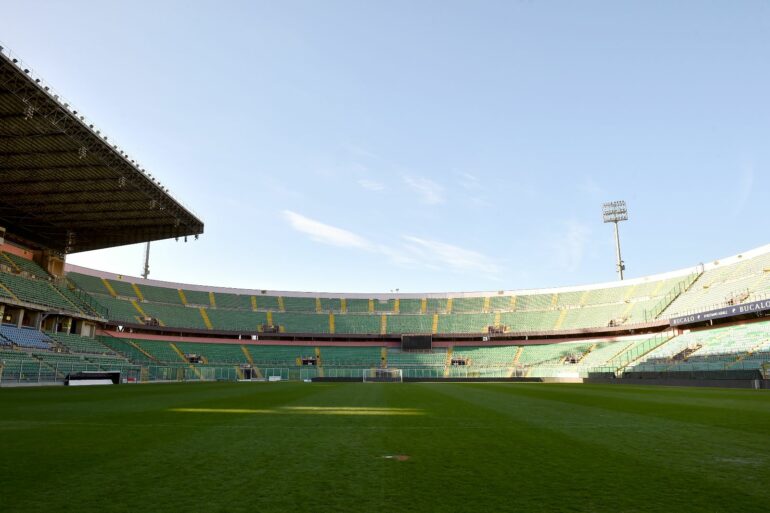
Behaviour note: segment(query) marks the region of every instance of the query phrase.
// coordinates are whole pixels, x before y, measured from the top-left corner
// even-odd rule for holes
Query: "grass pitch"
[[[0,510],[7,512],[54,511],[437,511],[442,512],[553,511],[761,511],[770,503],[770,394],[760,391],[616,386],[519,384],[247,384],[219,383],[73,388],[0,389]]]

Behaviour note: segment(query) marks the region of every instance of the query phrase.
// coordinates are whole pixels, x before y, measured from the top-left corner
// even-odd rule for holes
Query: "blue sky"
[[[291,290],[403,292],[518,289],[614,280],[612,228],[601,223],[601,202],[627,199],[632,219],[620,228],[629,277],[673,270],[766,244],[766,195],[761,188],[770,174],[770,3],[762,1],[724,2],[684,1],[324,2],[1,1],[0,40],[203,218],[207,231],[198,241],[154,243],[151,278],[216,285]],[[142,269],[141,245],[69,256],[73,263],[136,276]]]

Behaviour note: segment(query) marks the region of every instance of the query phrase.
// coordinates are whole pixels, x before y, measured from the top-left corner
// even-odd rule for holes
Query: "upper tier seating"
[[[47,279],[51,278],[50,274],[35,262],[31,260],[21,257],[11,253],[4,252],[0,252],[0,264],[6,262],[10,264],[14,268],[30,275],[33,277]]]
[[[380,315],[353,314],[341,314],[335,316],[335,334],[379,334],[381,329],[381,319]]]
[[[346,301],[348,313],[365,313],[369,311],[369,300],[365,299],[347,299]]]
[[[134,298],[138,298],[138,294],[131,283],[125,281],[119,280],[107,280],[109,284],[112,289],[118,296],[123,297]]]
[[[422,299],[417,299],[408,298],[404,299],[400,299],[399,304],[399,313],[404,314],[417,314],[421,313],[422,303]]]
[[[386,333],[391,334],[430,334],[432,331],[432,316],[424,315],[386,315]]]
[[[101,278],[81,273],[69,272],[66,277],[81,289],[89,293],[102,294],[109,294],[108,290],[105,286]]]
[[[252,296],[248,295],[242,295],[216,292],[214,295],[217,308],[222,309],[231,309],[252,310],[252,302],[251,300]]]
[[[1,281],[0,284],[0,298],[4,298],[13,299],[13,297],[12,293],[8,289],[1,285]]]
[[[284,297],[283,302],[285,311],[290,312],[316,312],[316,302],[315,298],[309,297]]]
[[[484,297],[467,297],[463,298],[453,298],[452,313],[476,313],[484,311]]]
[[[124,300],[116,299],[109,296],[92,295],[96,302],[108,310],[107,318],[111,320],[134,324],[142,324],[141,315],[131,302]]]
[[[158,319],[162,326],[204,330],[209,329],[225,331],[259,332],[263,325],[275,325],[285,333],[385,334],[396,335],[404,333],[465,334],[487,333],[492,327],[509,333],[539,331],[576,330],[650,322],[682,288],[687,277],[643,281],[636,284],[560,292],[513,295],[474,296],[451,298],[412,298],[394,299],[326,298],[272,295],[260,293],[252,295],[199,291],[186,288],[167,288],[139,283],[135,285],[126,280],[108,280],[112,290],[121,300],[109,297],[110,292],[101,279],[71,273],[71,280],[93,292],[97,300],[111,311],[112,320],[135,323],[144,315]]]
[[[320,298],[320,304],[322,312],[341,312],[341,298]]]
[[[80,312],[79,308],[66,299],[61,292],[56,289],[52,283],[46,280],[28,278],[7,273],[0,272],[0,282],[17,298],[21,301],[58,309],[75,312]]]
[[[138,283],[137,285],[145,301],[170,304],[175,305],[183,305],[178,289],[153,286]]]
[[[730,264],[717,266],[704,272],[685,294],[680,295],[664,312],[664,317],[668,318],[687,314],[692,312],[718,308],[730,304],[731,300],[737,303],[765,298],[770,291],[770,253],[768,253]]]
[[[290,312],[277,312],[272,315],[274,325],[279,325],[282,331],[293,333],[330,333],[329,317],[327,314],[298,313]]]
[[[494,324],[494,314],[442,314],[438,316],[437,333],[480,333],[488,331],[488,327]]]
[[[163,326],[169,326],[194,329],[206,330],[207,327],[201,314],[197,307],[188,307],[177,305],[145,302],[140,304],[141,309],[149,316],[159,320]]]
[[[277,296],[260,295],[254,296],[255,300],[256,308],[259,310],[269,310],[276,311],[280,310],[280,302]],[[311,311],[315,311],[314,307]]]
[[[250,332],[256,332],[260,330],[263,325],[267,324],[267,316],[265,312],[256,312],[241,310],[229,310],[218,308],[216,309],[208,309],[207,314],[215,330],[232,330]]]
[[[206,306],[210,306],[210,298],[208,292],[187,290],[186,289],[181,291],[185,298],[187,305]]]

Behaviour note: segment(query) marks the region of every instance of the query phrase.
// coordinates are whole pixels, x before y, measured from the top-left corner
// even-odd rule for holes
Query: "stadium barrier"
[[[106,370],[120,372],[121,378],[124,382],[138,381],[140,377],[140,369],[132,365],[119,365],[105,369],[96,364],[69,362],[46,363],[42,362],[19,361],[12,364],[7,363],[0,367],[0,385],[7,384],[29,384],[64,383],[69,375],[81,372],[100,372]]]
[[[98,365],[79,362],[65,363],[19,362],[14,365],[0,366],[0,385],[51,384],[64,383],[68,375],[83,372],[120,371],[121,383],[162,383],[216,381],[240,381],[243,375],[236,366],[155,365],[138,366],[129,364],[112,366],[108,369]],[[360,381],[366,373],[371,371],[372,367],[287,367],[255,366],[255,374],[261,380],[279,379],[283,381],[304,381],[319,378],[339,379]],[[474,368],[454,367],[447,370],[442,367],[401,368],[404,380],[447,380],[502,379],[523,377],[523,371],[519,368]]]
[[[587,384],[604,384],[656,386],[695,387],[743,388],[744,389],[770,389],[770,380],[760,379],[699,379],[695,378],[689,379],[683,379],[672,377],[666,377],[662,378],[632,379],[615,378],[589,378],[582,381]]]

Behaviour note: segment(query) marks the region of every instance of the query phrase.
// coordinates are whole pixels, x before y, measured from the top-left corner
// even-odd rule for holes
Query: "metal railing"
[[[703,271],[689,275],[666,294],[661,300],[648,310],[645,310],[645,322],[650,322],[656,319],[682,294],[686,292],[692,285],[703,273]]]
[[[102,318],[107,319],[109,314],[109,310],[97,302],[93,297],[70,280],[66,278],[63,278],[55,281],[58,285],[64,287],[78,299],[82,304],[77,306],[84,306]]]

